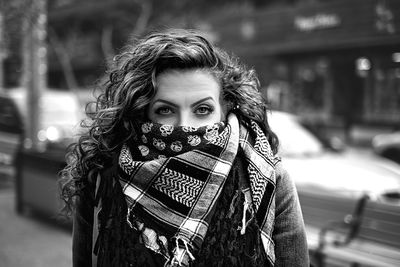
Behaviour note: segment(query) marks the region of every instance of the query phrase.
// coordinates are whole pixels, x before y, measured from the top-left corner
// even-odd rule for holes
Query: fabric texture
[[[94,188],[91,187],[78,197],[73,219],[73,267],[106,267],[110,266],[127,267],[156,267],[163,266],[165,259],[161,254],[155,253],[145,247],[141,242],[139,232],[131,228],[126,221],[127,205],[120,183],[115,182],[118,156],[115,154],[115,163],[110,161],[107,168],[99,174],[100,186],[96,198],[102,199],[101,204],[93,202]],[[259,237],[257,220],[251,220],[244,236],[239,234],[238,228],[241,224],[243,208],[243,194],[236,194],[237,190],[249,185],[238,185],[237,181],[247,180],[246,164],[242,156],[238,155],[234,162],[229,176],[220,197],[201,249],[195,254],[196,260],[189,266],[194,267],[200,266],[215,267],[225,266],[240,267],[270,266],[262,245],[253,237]],[[302,267],[310,267],[304,226],[295,185],[282,164],[279,160],[275,166],[276,174],[276,208],[273,235],[275,254],[275,267],[285,266]],[[92,261],[92,255],[98,262]],[[97,223],[93,216],[99,219]],[[257,264],[251,264],[255,260]],[[228,218],[232,211],[232,216]],[[93,251],[92,247],[97,247]],[[262,252],[257,255],[258,251]]]
[[[249,182],[248,197],[244,199],[243,221],[241,234],[244,234],[247,223],[252,217],[246,219],[247,210],[255,218],[260,226],[260,235],[265,252],[272,265],[275,261],[274,244],[272,240],[272,234],[275,216],[275,194],[276,180],[274,166],[279,159],[274,157],[266,137],[256,122],[251,122],[249,126],[240,125],[235,115],[230,114],[226,125],[220,123],[205,127],[193,128],[168,126],[149,123],[143,125],[142,130],[143,135],[139,150],[143,160],[135,160],[131,152],[134,148],[124,145],[120,154],[118,176],[126,198],[128,210],[128,221],[131,226],[141,232],[146,247],[164,256],[166,260],[172,264],[176,262],[185,264],[194,259],[192,252],[200,249],[215,211],[215,207],[238,151],[244,155]],[[172,238],[175,242],[174,248],[168,248],[168,242]],[[163,138],[157,138],[158,133]],[[173,251],[172,257],[168,251]]]
[[[190,267],[218,267],[222,266],[239,267],[265,267],[272,266],[267,257],[262,244],[259,226],[255,218],[251,219],[250,212],[246,212],[249,216],[249,220],[246,227],[245,233],[241,234],[245,198],[245,193],[248,188],[248,177],[243,157],[240,156],[236,158],[217,204],[213,217],[210,223],[200,251],[196,255],[196,259]]]

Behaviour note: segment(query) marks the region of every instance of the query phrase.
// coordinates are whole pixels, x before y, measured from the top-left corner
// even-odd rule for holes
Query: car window
[[[49,89],[42,92],[41,100],[39,102],[40,115],[38,129],[38,135],[41,141],[45,142],[49,141],[54,143],[59,142],[65,142],[76,137],[77,133],[81,130],[80,125],[81,120],[84,118],[84,109],[80,104],[79,100],[73,92],[61,90],[53,90]],[[27,98],[27,91],[22,88],[16,88],[7,92],[17,105],[24,123],[29,119],[27,115],[28,111]]]
[[[0,97],[0,130],[6,132],[14,133],[18,133],[22,132],[23,126],[21,120],[20,115],[15,104],[14,104],[12,100],[6,97]]]
[[[73,126],[77,125],[82,117],[83,109],[79,105],[78,99],[71,92],[53,91],[43,91],[42,101],[40,102],[41,116],[41,123],[44,128],[50,125],[63,125],[67,127]],[[12,97],[18,106],[22,114],[27,114],[26,95],[26,91],[22,90],[14,90],[10,92]]]
[[[79,108],[77,100],[71,96],[67,95],[58,95],[54,96],[47,96],[43,97],[42,110],[43,122],[47,125],[76,125],[79,121],[80,117],[79,116]]]
[[[319,154],[323,152],[323,145],[318,139],[318,138],[300,124],[296,119],[296,117],[286,114],[278,112],[272,112],[268,117],[270,126],[272,130],[276,133],[279,139],[280,143],[279,153],[282,155],[293,156],[306,156],[310,155]]]

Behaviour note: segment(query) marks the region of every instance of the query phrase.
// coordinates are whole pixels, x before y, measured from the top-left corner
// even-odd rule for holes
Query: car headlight
[[[38,139],[43,142],[48,140],[49,141],[53,142],[57,141],[61,138],[61,134],[60,130],[56,127],[52,126],[50,126],[46,129],[43,129],[38,132]]]

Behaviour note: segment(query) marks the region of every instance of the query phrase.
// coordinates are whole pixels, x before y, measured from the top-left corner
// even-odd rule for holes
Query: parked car
[[[375,136],[372,141],[372,146],[374,150],[377,154],[394,161],[400,164],[400,131],[394,131],[396,132],[390,133],[380,134]]]
[[[51,143],[56,143],[69,144],[71,140],[79,129],[79,123],[83,116],[83,108],[74,92],[66,90],[56,89],[45,89],[42,94],[39,107],[40,113],[39,129],[37,133],[40,142],[44,143],[44,148]],[[26,121],[28,118],[27,91],[23,88],[10,89],[6,94],[16,103],[25,125],[27,125]]]
[[[71,91],[49,89],[44,91],[41,100],[40,111],[41,117],[39,124],[37,135],[41,143],[41,146],[43,151],[53,144],[60,145],[64,147],[69,143],[74,136],[75,132],[79,129],[79,122],[83,117],[83,110],[76,96]],[[19,151],[24,144],[25,132],[28,118],[27,99],[27,91],[23,88],[13,88],[0,92],[0,175],[15,176],[15,163],[18,149]]]
[[[279,153],[282,158],[282,163],[296,183],[307,231],[310,253],[314,266],[400,266],[400,166],[388,160],[378,156],[371,151],[345,148],[337,152],[324,146],[317,137],[301,125],[301,120],[296,116],[281,112],[273,112],[269,116],[269,120],[272,130],[276,132],[281,142],[281,147]]]
[[[37,136],[40,142],[40,149],[36,151],[31,149],[25,135],[28,117],[27,100],[27,91],[22,88],[16,88],[0,93],[0,173],[15,179],[16,201],[16,209],[19,214],[27,210],[32,210],[50,217],[55,217],[59,211],[62,204],[58,192],[58,173],[65,164],[65,156],[66,148],[74,139],[80,128],[80,122],[84,117],[84,107],[73,92],[59,89],[47,89],[43,91],[39,106],[40,112]]]
[[[15,169],[14,165],[18,150],[19,150],[23,140],[23,132],[24,128],[22,119],[22,115],[15,102],[7,95],[0,93],[0,175],[4,177],[13,177],[15,174]]]

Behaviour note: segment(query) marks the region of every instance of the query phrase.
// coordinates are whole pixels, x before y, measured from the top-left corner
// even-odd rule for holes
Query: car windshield
[[[64,125],[68,127],[78,124],[80,118],[79,107],[76,100],[72,94],[68,92],[48,91],[43,93],[41,105],[41,112],[42,119],[44,126],[55,125]],[[10,92],[13,98],[18,106],[21,110],[23,114],[27,114],[26,96],[26,92],[22,90],[16,90]]]
[[[73,97],[69,95],[63,94],[57,95],[45,95],[43,98],[42,108],[42,112],[43,120],[46,125],[64,125],[65,127],[76,126],[79,122],[79,115],[78,111],[79,107],[76,101],[74,101]]]
[[[279,139],[280,143],[279,154],[283,156],[297,157],[298,156],[311,156],[322,153],[324,149],[323,145],[318,139],[318,138],[300,124],[297,120],[295,116],[276,111],[275,111],[268,114],[268,118],[270,127],[277,135]]]

